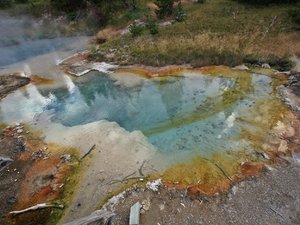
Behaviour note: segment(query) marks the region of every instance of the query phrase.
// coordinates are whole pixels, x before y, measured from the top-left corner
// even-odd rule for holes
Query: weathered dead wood
[[[9,213],[10,215],[14,216],[25,213],[31,211],[42,209],[49,208],[56,208],[63,209],[64,207],[63,205],[59,205],[43,203],[39,203],[41,204],[38,204],[34,206],[21,210],[17,211],[13,211]]]
[[[137,176],[135,177],[131,177],[125,178],[121,180],[113,180],[110,182],[106,184],[110,185],[118,183],[122,183],[130,180],[132,180],[146,179],[146,177],[144,176]]]
[[[230,181],[231,185],[234,185],[234,181],[230,178],[222,167],[216,163],[213,164],[223,173],[223,175]]]
[[[110,225],[113,217],[115,216],[115,214],[104,210],[98,210],[87,216],[74,221],[64,224],[65,225]]]
[[[144,176],[143,171],[144,164],[148,161],[144,160],[141,165],[141,166],[138,171],[140,172],[138,173],[142,176]]]
[[[234,181],[230,178],[222,167],[216,163],[215,163],[210,160],[206,158],[202,158],[205,160],[211,163],[217,167],[222,173],[229,181],[232,186],[234,185]]]
[[[268,32],[269,34],[269,32],[274,25],[277,19],[277,16],[274,16],[270,24],[267,28],[263,35],[262,39],[264,39],[266,36]]]
[[[284,219],[284,216],[276,210],[271,207],[269,207],[271,210],[282,218]]]
[[[93,151],[96,145],[94,144],[89,150],[89,151],[82,156],[80,160],[82,160],[92,152],[92,149]]]

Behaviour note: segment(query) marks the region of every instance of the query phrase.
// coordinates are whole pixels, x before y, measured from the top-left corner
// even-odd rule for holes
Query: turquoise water
[[[250,114],[249,110],[254,107],[257,101],[272,99],[271,77],[256,75],[250,75],[250,81],[251,91],[238,90],[240,86],[238,79],[221,76],[215,77],[193,73],[181,73],[176,76],[171,76],[163,78],[147,79],[134,74],[129,75],[141,80],[137,85],[131,86],[122,85],[109,75],[97,72],[90,72],[87,76],[76,78],[68,78],[65,86],[57,88],[52,88],[40,86],[29,86],[26,90],[21,90],[3,100],[0,106],[1,111],[0,116],[1,120],[11,122],[20,118],[31,120],[43,114],[47,113],[52,122],[60,123],[66,126],[73,126],[101,120],[115,121],[122,127],[129,131],[140,130],[146,135],[150,142],[162,152],[187,151],[204,154],[218,151],[237,150],[251,148],[248,140],[238,139],[242,129],[254,130],[259,129],[248,123],[241,122],[246,118],[256,116]],[[241,95],[228,101],[228,92],[236,92]],[[15,106],[19,110],[14,110]]]

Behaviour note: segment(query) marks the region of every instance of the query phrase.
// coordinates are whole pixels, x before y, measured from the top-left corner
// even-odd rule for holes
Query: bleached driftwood
[[[9,214],[13,216],[20,214],[22,214],[26,212],[42,209],[49,208],[58,208],[62,209],[65,207],[62,205],[58,205],[43,203],[39,204],[38,204],[34,206],[21,210],[17,211],[11,211]]]
[[[82,160],[92,152],[92,149],[93,151],[96,145],[94,144],[89,150],[88,152],[83,155],[80,159],[80,162]]]
[[[104,210],[97,210],[90,215],[79,219],[65,224],[63,225],[110,225],[111,223],[112,218],[116,215],[115,214]]]

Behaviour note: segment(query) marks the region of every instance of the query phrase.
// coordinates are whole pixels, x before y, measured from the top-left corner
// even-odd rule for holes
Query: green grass
[[[266,7],[256,7],[242,4],[229,0],[210,0],[203,4],[191,4],[184,7],[187,13],[187,20],[182,23],[177,23],[167,26],[159,28],[159,35],[153,36],[146,32],[139,37],[133,38],[128,35],[124,35],[109,41],[103,45],[95,52],[94,57],[103,58],[111,47],[119,49],[112,58],[106,60],[122,64],[141,64],[157,66],[161,66],[171,64],[190,64],[194,66],[221,64],[233,66],[245,62],[250,58],[254,58],[258,61],[266,62],[271,61],[273,62],[285,60],[293,54],[300,55],[300,48],[299,37],[300,33],[296,31],[297,25],[292,22],[288,15],[288,11],[295,8],[300,5],[274,5]]]

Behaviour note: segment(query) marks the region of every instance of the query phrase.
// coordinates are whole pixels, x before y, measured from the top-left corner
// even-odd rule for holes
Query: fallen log
[[[42,204],[38,204],[34,206],[21,210],[17,211],[11,211],[9,214],[13,216],[14,216],[25,213],[31,211],[42,209],[49,208],[57,208],[62,209],[65,207],[62,205],[57,205],[53,204],[41,203]]]

